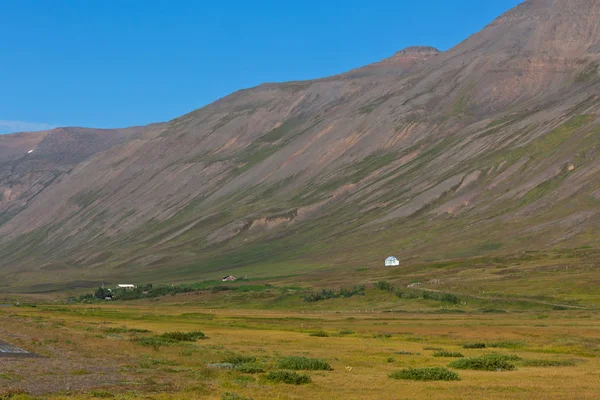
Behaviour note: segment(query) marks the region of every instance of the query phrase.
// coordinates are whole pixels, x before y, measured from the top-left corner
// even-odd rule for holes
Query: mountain
[[[99,280],[176,281],[241,271],[263,276],[286,275],[327,268],[347,269],[380,264],[392,253],[407,263],[561,247],[598,246],[600,219],[600,129],[598,118],[600,107],[600,0],[529,0],[496,19],[486,28],[444,53],[429,47],[410,47],[383,61],[336,76],[310,81],[265,84],[238,92],[167,123],[117,130],[70,128],[0,137],[0,290],[50,291],[61,287],[94,286]]]

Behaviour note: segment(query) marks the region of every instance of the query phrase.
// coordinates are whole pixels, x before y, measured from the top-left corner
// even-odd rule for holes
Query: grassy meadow
[[[281,310],[258,306],[270,302],[268,297],[247,299],[245,306],[235,297],[249,294],[188,293],[151,300],[91,304],[0,307],[0,338],[41,355],[45,358],[0,359],[0,397],[10,399],[223,399],[227,400],[260,399],[595,399],[600,390],[600,320],[596,310],[556,310],[551,308],[523,310],[474,309],[458,310],[434,305],[433,300],[416,298],[404,300],[420,311],[391,311],[366,307],[372,301],[383,300],[388,293],[377,287],[367,289],[364,296],[320,301],[321,305],[294,310],[289,304]],[[216,307],[206,307],[211,298]]]

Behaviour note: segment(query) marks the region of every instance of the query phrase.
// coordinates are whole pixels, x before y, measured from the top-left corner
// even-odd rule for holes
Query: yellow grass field
[[[511,312],[504,314],[434,314],[367,312],[323,312],[319,313],[251,310],[211,310],[191,305],[165,304],[161,301],[134,304],[19,307],[0,308],[0,339],[41,355],[46,358],[0,358],[0,398],[25,399],[224,399],[228,400],[257,399],[478,399],[575,400],[600,398],[600,320],[596,311]],[[419,381],[391,379],[388,374],[406,368],[447,366],[454,358],[434,357],[435,348],[461,353],[466,357],[495,353],[519,356],[515,371],[482,371],[450,369],[460,375],[460,381]],[[330,364],[332,371],[297,371],[311,377],[312,383],[297,385],[267,382],[264,373],[248,373],[209,366],[222,361],[233,354],[253,356],[264,372],[279,370],[278,360],[287,356],[302,356],[321,359]],[[207,338],[192,342],[180,342],[153,346],[135,338],[154,338],[163,333],[202,331]],[[565,366],[527,366],[526,360],[565,361]],[[484,342],[485,349],[463,349],[465,342]],[[325,332],[328,337],[310,336],[314,332]]]

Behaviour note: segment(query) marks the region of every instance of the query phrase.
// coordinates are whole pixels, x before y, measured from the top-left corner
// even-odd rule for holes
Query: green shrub
[[[392,357],[388,357],[387,360],[388,363],[391,363],[395,362],[395,359]]]
[[[449,364],[449,367],[458,369],[469,370],[496,371],[511,371],[516,369],[516,366],[511,362],[511,357],[497,354],[488,354],[477,357],[469,358],[464,358],[454,361]]]
[[[253,374],[256,373],[263,373],[264,371],[263,367],[259,364],[257,363],[252,362],[248,363],[237,364],[234,369],[240,372]]]
[[[486,347],[485,343],[477,342],[473,342],[471,343],[466,343],[461,346],[465,349],[479,349],[486,348]]]
[[[313,293],[302,297],[304,301],[309,302],[315,302],[338,298],[348,298],[359,295],[360,297],[365,295],[365,285],[361,285],[350,288],[343,288],[339,290],[328,289],[324,289],[319,292]]]
[[[575,366],[576,364],[575,362],[566,360],[521,360],[520,365],[527,367],[558,367]]]
[[[270,382],[277,383],[282,383],[298,385],[311,383],[312,381],[310,376],[290,371],[273,371],[265,374],[265,379]]]
[[[225,357],[223,361],[225,363],[230,363],[236,365],[238,365],[248,363],[254,363],[257,361],[256,357],[252,356],[248,356],[237,354],[230,354]]]
[[[318,337],[329,337],[329,334],[326,332],[322,331],[319,331],[311,333],[310,332],[309,336]]]
[[[444,351],[444,349],[439,347],[435,347],[427,346],[428,347],[423,347],[423,350],[440,351]]]
[[[375,285],[376,288],[383,291],[394,292],[395,289],[394,288],[389,281],[378,281]]]
[[[339,335],[350,335],[355,333],[354,331],[348,330],[341,330],[337,333],[339,333]]]
[[[278,367],[283,369],[298,370],[321,370],[328,371],[332,370],[331,366],[326,362],[322,360],[318,359],[304,357],[298,356],[291,356],[281,359],[278,363]]]
[[[166,340],[174,342],[188,341],[191,342],[196,341],[199,339],[205,339],[205,334],[199,331],[185,332],[179,332],[166,332],[159,336],[160,337]]]
[[[434,367],[430,368],[421,368],[415,369],[413,368],[405,369],[391,373],[388,377],[395,379],[425,381],[456,381],[460,380],[459,375],[454,372],[442,367]]]
[[[438,351],[433,354],[434,357],[442,357],[457,358],[461,358],[465,356],[462,353],[458,352]]]

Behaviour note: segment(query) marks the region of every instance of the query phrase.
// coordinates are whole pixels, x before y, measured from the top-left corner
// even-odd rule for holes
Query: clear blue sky
[[[49,125],[105,127],[121,127],[168,120],[200,107],[236,90],[267,82],[307,79],[335,74],[382,59],[409,45],[430,45],[446,50],[482,28],[503,12],[519,4],[519,0],[320,0],[65,0],[1,0],[0,8],[0,132],[41,129]]]

